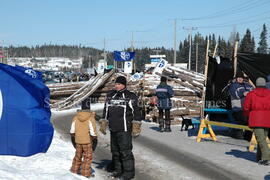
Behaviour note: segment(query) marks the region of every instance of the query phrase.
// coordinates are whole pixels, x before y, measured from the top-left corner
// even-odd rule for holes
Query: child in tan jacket
[[[73,120],[70,131],[71,136],[75,137],[76,151],[75,156],[73,159],[72,166],[70,170],[73,174],[74,173],[78,174],[80,168],[80,174],[86,177],[93,177],[91,170],[92,156],[93,151],[92,147],[93,143],[93,140],[97,140],[96,124],[95,117],[95,112],[91,112],[90,110],[78,110],[76,115],[73,119]]]

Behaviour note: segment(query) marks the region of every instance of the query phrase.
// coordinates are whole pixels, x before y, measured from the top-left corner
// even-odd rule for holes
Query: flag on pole
[[[135,52],[130,52],[118,51],[114,51],[114,57],[115,61],[129,61],[133,59],[134,59],[135,55]]]
[[[49,89],[41,80],[38,72],[32,69],[16,66],[15,67],[0,63],[0,137],[0,155],[29,156],[38,153],[47,151],[51,143],[53,137],[54,129],[50,121],[51,117],[50,104],[50,93]]]

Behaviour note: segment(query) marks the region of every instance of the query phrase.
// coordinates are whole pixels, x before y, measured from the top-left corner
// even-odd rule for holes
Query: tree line
[[[195,71],[196,62],[196,58],[197,60],[198,72],[203,72],[207,41],[209,40],[209,50],[213,53],[216,43],[218,46],[216,54],[224,57],[231,58],[232,56],[235,42],[238,41],[239,43],[238,52],[255,52],[259,53],[268,54],[269,52],[267,41],[268,36],[267,33],[267,28],[264,23],[261,32],[259,41],[256,50],[256,45],[254,37],[249,29],[247,29],[243,37],[241,38],[239,33],[234,31],[231,34],[228,40],[226,40],[220,36],[216,37],[215,33],[204,37],[198,32],[191,39],[191,69]],[[44,44],[46,45],[31,47],[23,46],[17,47],[11,46],[7,48],[9,53],[9,57],[67,57],[73,59],[83,57],[83,67],[85,68],[89,67],[94,64],[100,59],[102,59],[101,55],[103,51],[95,48],[82,46],[52,45],[48,45]],[[173,56],[174,52],[173,49],[169,49],[162,47],[151,48],[145,47],[147,48],[141,48],[135,49],[136,55],[135,60],[136,66],[138,70],[143,70],[145,64],[150,63],[150,55],[156,54],[158,49],[159,54],[165,54],[167,59],[171,64],[173,61]],[[177,50],[177,63],[187,63],[189,58],[189,37],[184,40],[179,42],[179,47]],[[113,64],[113,52],[108,52],[107,56],[108,64]],[[123,51],[130,51],[130,49],[126,49]]]

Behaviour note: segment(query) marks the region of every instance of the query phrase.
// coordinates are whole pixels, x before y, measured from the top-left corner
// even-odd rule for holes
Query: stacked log
[[[200,114],[202,102],[201,101],[201,96],[203,92],[204,88],[203,89],[204,75],[190,71],[184,69],[172,67],[168,67],[163,70],[162,75],[161,73],[157,73],[158,76],[154,75],[145,75],[143,83],[144,88],[143,97],[143,101],[147,104],[151,105],[145,106],[147,112],[146,119],[151,121],[155,121],[158,117],[158,109],[150,104],[152,99],[155,95],[155,90],[160,81],[160,77],[163,76],[168,79],[168,84],[173,88],[174,92],[174,96],[172,99],[171,120],[176,123],[182,121],[181,115],[186,117],[190,117],[199,116]]]
[[[139,80],[131,81],[129,75],[118,73],[112,73],[103,84],[94,90],[87,88],[93,92],[89,94],[92,102],[97,102],[104,103],[106,99],[106,94],[114,88],[114,82],[117,76],[122,75],[126,76],[128,81],[127,89],[137,94],[139,98],[140,104],[145,115],[145,119],[152,121],[157,121],[158,115],[158,111],[157,107],[153,105],[152,100],[155,96],[155,92],[156,88],[160,82],[160,77],[163,76],[167,77],[169,86],[173,87],[175,97],[171,98],[173,106],[171,110],[171,115],[172,123],[176,123],[181,121],[181,115],[187,117],[200,116],[200,108],[202,104],[201,100],[201,96],[204,89],[203,83],[204,81],[204,76],[198,73],[184,69],[170,66],[163,70],[162,74],[145,74],[143,78]],[[89,83],[87,86],[87,82],[81,82],[79,83],[72,83],[68,84],[66,83],[51,85],[49,87],[51,91],[51,102],[56,102],[55,104],[59,103],[56,99],[60,97],[69,96],[68,99],[76,98],[76,93],[81,95],[79,96],[85,96],[87,93],[87,91],[83,92],[77,92],[84,87],[91,86]]]
[[[58,99],[62,97],[67,97],[71,95],[83,86],[84,86],[86,82],[85,81],[83,82],[78,82],[62,83],[48,84],[47,86],[49,87],[50,91],[51,99]]]

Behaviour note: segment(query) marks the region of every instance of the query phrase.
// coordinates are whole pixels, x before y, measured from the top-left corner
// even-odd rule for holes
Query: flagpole
[[[134,52],[134,33],[132,30],[132,36],[131,47],[131,51]],[[136,71],[136,65],[134,59],[132,60],[133,70],[135,74]]]

